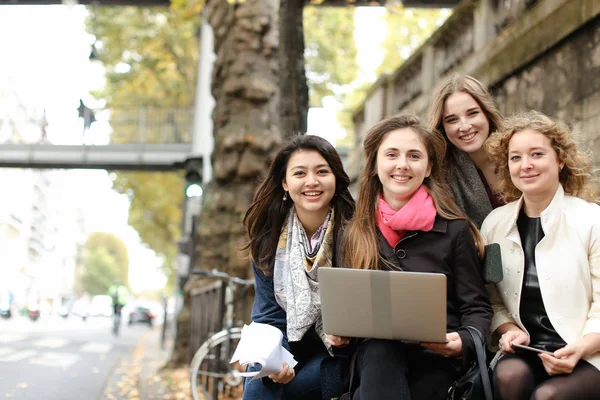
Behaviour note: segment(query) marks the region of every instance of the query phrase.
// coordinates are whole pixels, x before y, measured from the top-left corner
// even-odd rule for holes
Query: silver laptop
[[[411,272],[366,270],[337,268],[319,268],[318,272],[324,333],[342,336],[355,337],[389,339],[423,342],[446,342],[446,275],[439,273],[419,273]]]

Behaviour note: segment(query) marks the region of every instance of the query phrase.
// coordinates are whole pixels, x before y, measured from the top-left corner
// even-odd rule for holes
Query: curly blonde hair
[[[526,112],[519,112],[504,120],[502,130],[493,133],[485,144],[486,151],[497,167],[498,185],[498,192],[506,203],[519,199],[523,193],[516,188],[511,179],[508,164],[509,143],[514,134],[527,129],[531,129],[544,135],[550,140],[552,147],[558,156],[559,163],[565,163],[559,175],[559,180],[566,194],[592,202],[598,202],[598,191],[592,176],[593,169],[589,152],[585,152],[579,149],[574,132],[564,124],[556,121],[549,117],[537,111],[530,111]]]

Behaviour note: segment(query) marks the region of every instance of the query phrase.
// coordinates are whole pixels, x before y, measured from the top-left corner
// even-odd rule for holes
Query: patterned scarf
[[[333,224],[333,210],[330,211],[324,223],[326,227],[324,234],[321,234],[321,242],[314,247],[312,254],[309,254],[310,240],[292,207],[287,221],[283,226],[275,256],[274,270],[273,277],[276,302],[286,311],[288,341],[293,342],[301,340],[306,332],[314,325],[317,333],[331,354],[331,346],[327,344],[323,330],[318,279],[318,268],[332,266],[334,229]]]

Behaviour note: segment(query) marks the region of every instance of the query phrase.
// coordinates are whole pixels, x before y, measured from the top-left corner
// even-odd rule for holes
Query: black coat
[[[465,327],[472,326],[478,329],[486,339],[493,313],[481,273],[481,266],[467,220],[447,220],[437,215],[432,230],[427,232],[419,231],[407,231],[395,248],[391,247],[378,230],[378,245],[381,255],[393,265],[394,269],[415,272],[444,273],[447,277],[447,331],[459,333],[463,346],[463,360],[467,361],[475,359],[475,351],[472,339]]]

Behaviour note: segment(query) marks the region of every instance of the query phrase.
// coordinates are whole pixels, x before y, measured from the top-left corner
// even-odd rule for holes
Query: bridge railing
[[[122,106],[96,112],[96,117],[91,124],[91,131],[95,130],[94,125],[100,123],[106,123],[110,126],[107,145],[136,144],[190,144],[192,139],[194,110],[190,107],[146,107]],[[22,112],[17,115],[0,115],[0,144],[54,144],[46,139],[45,132],[48,126],[45,117],[28,115],[28,113]],[[90,128],[81,131],[83,145],[85,145],[84,136],[89,134]]]
[[[109,123],[112,129],[110,144],[184,144],[191,143],[193,128],[193,118],[194,112],[193,108],[138,107],[120,107],[111,109],[111,115]]]

